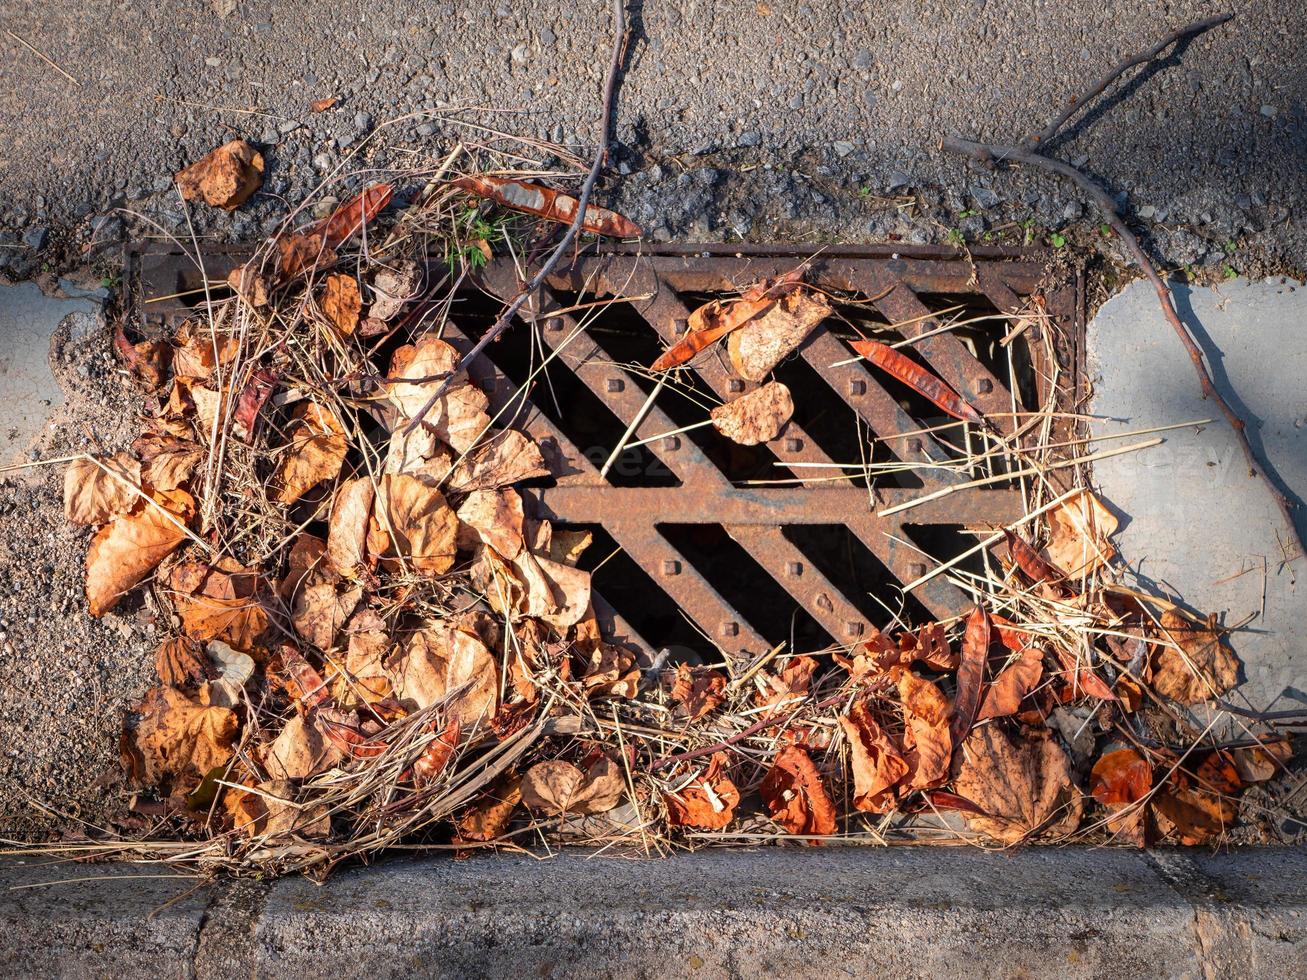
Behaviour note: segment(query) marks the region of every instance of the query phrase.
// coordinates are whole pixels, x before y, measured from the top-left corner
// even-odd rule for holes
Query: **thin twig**
[[[607,156],[616,84],[627,39],[627,29],[624,0],[612,0],[614,43],[604,90],[600,121],[599,141],[591,168],[580,190],[575,216],[560,240],[530,281],[524,285],[490,328],[459,362],[460,367],[471,361],[504,332],[526,300],[536,292],[573,243],[584,221],[592,192]],[[456,375],[452,375],[439,385],[427,401],[403,429],[404,434],[411,434],[454,382]]]
[[[81,87],[81,83],[74,77],[56,63],[50,58],[14,32],[6,30],[6,33],[25,47],[52,68],[76,86]]]
[[[943,140],[942,148],[991,166],[999,162],[1017,162],[1049,171],[1069,180],[1087,194],[1098,207],[1108,223],[1120,237],[1133,259],[1155,290],[1164,316],[1183,345],[1198,377],[1203,397],[1213,399],[1234,431],[1252,477],[1260,477],[1281,513],[1288,535],[1297,546],[1297,555],[1285,555],[1288,561],[1307,553],[1294,520],[1294,503],[1280,490],[1276,480],[1266,473],[1248,441],[1245,421],[1228,403],[1213,383],[1202,352],[1178,314],[1168,286],[1123,218],[1113,197],[1076,167],[1026,146],[977,142],[949,136]],[[1203,21],[1174,33],[1144,54],[1124,63],[1103,79],[1083,98],[1074,103],[1076,108],[1098,94],[1122,71],[1131,66],[1153,58],[1175,40],[1210,29],[1230,19],[1228,15]],[[1075,108],[1060,115],[1031,143],[1046,142],[1071,115]]]

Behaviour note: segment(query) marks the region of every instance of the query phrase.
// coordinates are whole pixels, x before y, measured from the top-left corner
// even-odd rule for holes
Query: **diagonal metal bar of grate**
[[[1014,433],[1017,415],[1045,402],[1051,387],[1077,388],[1081,330],[1079,273],[1062,274],[1050,288],[1045,254],[1024,251],[840,246],[826,248],[812,261],[805,280],[837,297],[836,312],[776,371],[793,389],[797,412],[779,436],[751,455],[707,429],[686,427],[706,414],[705,406],[738,398],[756,386],[737,378],[718,349],[705,352],[658,389],[643,365],[684,332],[690,311],[705,299],[787,271],[812,254],[787,247],[695,245],[585,253],[554,275],[521,314],[523,324],[467,368],[504,422],[526,430],[542,447],[555,478],[523,492],[536,515],[557,523],[599,529],[628,564],[595,576],[597,614],[612,635],[644,647],[666,643],[667,622],[647,614],[658,602],[693,625],[691,645],[712,647],[729,656],[753,656],[797,635],[792,624],[802,619],[813,647],[853,644],[895,613],[940,618],[959,615],[969,602],[941,576],[902,596],[897,585],[921,578],[931,563],[971,544],[965,529],[989,532],[1026,512],[1020,482],[999,480],[992,485],[966,488],[892,516],[877,513],[980,475],[959,467],[958,428],[937,427],[940,415],[905,388],[854,358],[846,342],[864,325],[899,333],[916,359],[979,408],[1008,437]],[[465,351],[521,281],[512,265],[493,262],[441,326],[447,340]],[[178,312],[151,300],[187,293],[184,261],[138,251],[128,257],[137,308],[161,317]],[[904,474],[871,481],[853,465],[871,443],[884,464],[903,463]],[[622,456],[633,467],[603,476],[600,465],[626,432],[641,447]],[[998,344],[1037,295],[1046,317],[1025,322],[1018,341]],[[964,325],[942,330],[944,309]],[[1045,365],[1069,365],[1070,375],[1053,376]]]

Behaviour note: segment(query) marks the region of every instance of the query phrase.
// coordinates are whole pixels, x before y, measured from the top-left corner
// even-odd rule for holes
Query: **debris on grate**
[[[606,622],[626,641],[665,647],[669,633],[646,629],[649,588],[659,589],[690,622],[673,631],[682,647],[751,658],[783,642],[801,650],[848,645],[900,619],[915,622],[961,615],[972,601],[945,578],[927,573],[1027,511],[1018,478],[1004,479],[1007,457],[986,459],[984,471],[966,466],[970,450],[959,440],[981,439],[897,378],[856,357],[850,345],[872,334],[887,341],[994,421],[998,435],[1013,433],[1015,420],[1048,400],[1052,363],[1071,365],[1056,382],[1073,391],[1081,343],[1077,277],[1055,289],[1044,289],[1045,257],[1025,249],[987,249],[962,257],[947,249],[870,246],[827,249],[815,258],[793,248],[696,246],[583,256],[555,274],[521,317],[538,327],[506,336],[469,369],[497,413],[508,412],[543,448],[555,479],[524,493],[536,515],[561,526],[599,530],[628,561],[597,572],[594,587],[607,601]],[[807,285],[839,297],[825,326],[810,335],[776,373],[794,393],[796,412],[781,431],[751,452],[704,425],[685,424],[709,405],[747,397],[759,384],[741,379],[721,352],[707,352],[663,378],[639,367],[684,334],[693,307],[702,299],[789,272],[802,262]],[[189,315],[203,296],[192,260],[178,252],[131,251],[127,274],[147,323],[158,327]],[[477,287],[455,299],[444,327],[447,341],[466,351],[521,284],[511,264],[496,261],[483,270]],[[217,252],[204,262],[222,278],[243,256]],[[938,499],[903,510],[897,509],[937,493]],[[1026,319],[1001,312],[1030,309]],[[530,398],[519,386],[530,376]]]

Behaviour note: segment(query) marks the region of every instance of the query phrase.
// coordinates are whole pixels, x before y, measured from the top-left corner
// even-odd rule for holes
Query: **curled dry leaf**
[[[416,262],[406,260],[393,267],[384,267],[377,272],[371,283],[372,299],[369,316],[384,322],[393,319],[403,308],[405,304],[419,295],[422,281],[422,270]]]
[[[234,431],[239,438],[249,440],[254,433],[260,411],[277,386],[277,377],[273,372],[263,369],[257,369],[249,378],[238,397],[236,407],[232,415]]]
[[[186,539],[185,525],[194,517],[194,500],[184,490],[153,493],[149,500],[138,499],[132,510],[115,518],[112,522],[99,530],[91,541],[86,560],[86,586],[89,612],[94,616],[101,616],[115,605],[125,593],[134,587]]]
[[[579,203],[578,199],[548,187],[528,182],[490,176],[466,176],[450,181],[451,185],[478,196],[487,198],[509,209],[532,214],[563,224],[570,224],[574,221]],[[591,234],[622,238],[639,238],[642,234],[642,229],[625,216],[590,203],[586,208],[580,229]]]
[[[339,100],[334,96],[329,96],[312,101],[309,106],[310,112],[316,114],[321,113],[335,106]]]
[[[724,702],[727,679],[721,672],[704,668],[693,668],[686,663],[677,664],[675,676],[671,691],[671,698],[679,707],[678,713],[690,722],[696,721],[715,710]]]
[[[296,594],[292,615],[292,623],[298,635],[308,643],[321,650],[328,651],[334,648],[337,633],[354,611],[362,597],[362,589],[358,587],[339,592],[336,585],[330,582],[321,582],[303,588]]]
[[[582,678],[582,684],[590,698],[611,697],[633,698],[637,695],[641,676],[635,654],[626,647],[610,644],[603,644],[592,653],[585,673]]]
[[[535,555],[524,549],[513,563],[515,573],[522,586],[520,613],[541,619],[559,629],[565,629],[579,622],[590,607],[591,597],[590,572]]]
[[[293,503],[319,483],[335,479],[339,473],[347,452],[347,444],[343,428],[331,410],[311,401],[296,404],[289,430],[290,441],[283,449],[277,466],[276,479],[278,486],[273,498],[282,503]]]
[[[255,662],[249,655],[234,649],[222,641],[211,641],[205,645],[205,652],[214,673],[213,679],[207,684],[210,704],[226,707],[234,707],[241,703],[244,686],[254,674]]]
[[[1164,639],[1178,646],[1178,650],[1168,645],[1155,645],[1151,658],[1152,684],[1157,692],[1182,704],[1197,704],[1223,693],[1237,684],[1239,661],[1227,645],[1221,632],[1210,619],[1206,625],[1196,623],[1174,611],[1168,610],[1161,615],[1160,624]]]
[[[411,476],[400,474],[384,476],[376,509],[384,512],[384,519],[377,520],[390,539],[386,557],[403,556],[420,573],[430,576],[442,575],[454,565],[457,549],[458,519],[440,492]]]
[[[265,166],[263,156],[244,140],[235,140],[218,147],[190,166],[178,172],[174,177],[184,200],[199,199],[212,206],[231,211],[248,199],[261,186]]]
[[[514,490],[478,490],[471,492],[456,513],[460,522],[458,546],[470,549],[480,542],[490,546],[503,560],[512,561],[520,555],[524,547],[524,528],[525,520],[521,496]]]
[[[330,813],[325,805],[302,805],[296,801],[297,790],[294,784],[285,780],[272,780],[252,786],[255,792],[244,790],[230,790],[223,803],[231,817],[234,830],[251,838],[259,838],[266,847],[288,839],[321,839],[330,835]]]
[[[228,285],[246,304],[253,308],[262,308],[268,306],[268,283],[259,273],[253,264],[245,264],[237,267],[230,272],[227,279]]]
[[[1267,781],[1286,771],[1285,765],[1293,755],[1292,742],[1286,738],[1271,736],[1263,736],[1259,739],[1265,744],[1230,750],[1230,755],[1241,779],[1246,783],[1253,783]]]
[[[778,437],[793,414],[794,408],[789,389],[781,382],[771,382],[735,400],[714,408],[710,414],[714,427],[724,436],[741,445],[751,446],[770,441]]]
[[[1146,797],[1152,789],[1152,766],[1133,748],[1122,748],[1105,753],[1095,761],[1091,772],[1089,788],[1092,795],[1101,805],[1114,810],[1136,803]]]
[[[1046,729],[1027,730],[1020,736],[1010,735],[993,723],[974,729],[962,746],[962,762],[955,786],[958,794],[985,810],[985,815],[966,814],[968,826],[1007,844],[1031,837],[1054,838],[1073,832],[1078,825],[1083,809],[1081,794],[1072,781],[1070,762],[1065,752]]]
[[[1053,583],[1061,579],[1061,574],[1039,555],[1037,551],[1024,541],[1021,537],[1010,530],[1005,529],[1004,534],[1013,560],[1023,573],[1034,582]]]
[[[850,707],[848,715],[839,719],[850,745],[851,765],[854,781],[854,805],[859,810],[877,813],[886,813],[893,809],[896,803],[894,788],[908,775],[910,768],[891,738],[877,724],[865,702],[856,700]]]
[[[967,617],[958,668],[954,712],[950,728],[951,742],[959,746],[974,723],[976,714],[980,707],[985,668],[991,641],[991,618],[983,607],[977,606]]]
[[[327,563],[334,572],[346,578],[353,579],[360,577],[366,569],[366,539],[373,506],[374,488],[371,478],[361,477],[345,481],[336,495],[331,511],[326,552]]]
[[[133,449],[141,461],[141,480],[158,491],[173,491],[188,481],[203,455],[203,449],[196,443],[169,435],[151,433],[140,437],[133,444]]]
[[[230,760],[238,727],[238,717],[228,708],[211,705],[204,689],[194,696],[172,687],[152,688],[136,711],[142,715],[132,738],[144,764],[144,778],[148,784],[171,788],[175,798],[195,787],[210,770],[226,764]]]
[[[513,429],[505,429],[484,440],[464,456],[453,469],[448,478],[448,485],[452,490],[461,492],[504,487],[524,481],[551,475],[539,447],[523,433]]]
[[[466,841],[487,842],[499,838],[506,831],[515,810],[522,801],[522,777],[516,773],[511,772],[501,778],[468,810],[458,820],[459,836]]]
[[[66,519],[72,523],[87,525],[104,524],[114,517],[130,510],[140,498],[141,465],[137,460],[125,453],[119,453],[111,457],[80,457],[73,460],[65,471],[64,488],[64,506]]]
[[[352,276],[341,274],[331,274],[326,277],[321,300],[321,309],[324,314],[340,333],[347,336],[353,333],[358,324],[362,305],[362,299],[357,281]]]
[[[1118,521],[1091,491],[1083,489],[1048,512],[1049,539],[1045,549],[1047,560],[1068,577],[1087,575],[1101,567],[1116,555],[1115,547],[1108,540],[1118,527]]]
[[[751,381],[762,381],[786,357],[798,348],[814,328],[831,313],[831,306],[823,294],[797,289],[783,297],[767,311],[730,334],[728,352],[733,369],[741,377]]]
[[[458,745],[461,732],[461,725],[458,718],[453,718],[428,744],[413,765],[412,770],[414,782],[420,786],[429,784],[437,779],[449,763]]]
[[[195,562],[184,562],[171,569],[163,578],[167,598],[171,601],[185,632],[190,638],[204,642],[218,640],[238,650],[262,657],[268,651],[273,635],[270,618],[257,594],[259,582],[257,574],[234,564],[224,568],[215,568]]]
[[[156,650],[156,670],[162,683],[167,686],[182,688],[195,687],[207,676],[207,662],[199,643],[187,637],[170,637],[162,642]]]
[[[1197,773],[1191,774],[1179,769],[1172,771],[1160,790],[1152,797],[1153,811],[1160,831],[1180,844],[1188,846],[1204,844],[1223,835],[1233,826],[1237,812],[1233,797],[1242,789],[1242,782],[1234,765],[1218,753],[1212,753],[1199,764]]]
[[[936,685],[915,675],[905,668],[897,667],[892,672],[896,679],[903,711],[905,730],[902,741],[902,754],[909,768],[906,785],[910,790],[937,786],[947,780],[954,743],[950,734],[951,702]]]
[[[808,656],[799,656],[788,659],[776,674],[761,670],[756,677],[755,701],[760,707],[769,708],[772,715],[794,710],[809,691],[813,675],[817,667],[817,660]]]
[[[125,367],[136,381],[151,392],[162,386],[167,358],[167,344],[161,341],[145,340],[134,343],[129,340],[121,322],[114,325],[113,332],[113,344],[115,352]]]
[[[573,764],[560,760],[550,760],[536,764],[525,773],[521,788],[523,802],[531,809],[554,815],[585,815],[607,812],[617,806],[627,789],[626,781],[620,765],[605,753],[600,755],[585,773]]]
[[[392,356],[389,380],[385,386],[385,394],[403,421],[417,415],[444,381],[454,374],[459,361],[459,355],[452,346],[436,337],[427,335],[416,344],[399,347]],[[432,436],[461,454],[471,450],[490,425],[488,411],[489,401],[485,394],[460,376],[439,398],[423,418],[422,428]],[[424,447],[420,455],[431,456],[430,447]]]
[[[824,787],[820,775],[806,750],[797,744],[789,744],[780,749],[758,789],[772,818],[791,834],[809,836],[823,836],[833,834],[836,829],[836,811]]]
[[[335,744],[325,737],[315,722],[299,714],[292,716],[278,735],[266,748],[263,755],[263,764],[271,778],[279,780],[302,780],[310,778],[341,764],[346,756]]]
[[[499,678],[497,660],[478,637],[459,629],[432,627],[421,630],[409,637],[402,659],[394,670],[393,680],[397,698],[412,702],[418,710],[442,703],[449,718],[458,720],[466,731],[489,721],[496,712],[498,704]]]
[[[986,689],[980,709],[976,717],[977,722],[993,718],[1004,717],[1014,714],[1020,709],[1022,701],[1037,687],[1043,676],[1043,653],[1039,648],[1029,647],[1013,662],[1001,671]]]
[[[726,773],[729,758],[725,752],[718,752],[711,755],[706,769],[693,780],[662,796],[668,812],[668,821],[673,826],[685,826],[706,829],[720,829],[729,825],[734,818],[734,811],[741,798],[739,790]]]

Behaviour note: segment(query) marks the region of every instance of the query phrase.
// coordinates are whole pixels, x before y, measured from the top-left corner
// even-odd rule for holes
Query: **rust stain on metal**
[[[742,286],[789,274],[807,254],[781,246],[666,246],[656,250],[621,246],[582,255],[556,273],[520,317],[535,324],[534,338],[614,415],[636,441],[678,480],[679,486],[616,486],[570,433],[537,408],[497,364],[496,346],[467,366],[471,379],[488,394],[493,410],[536,439],[554,475],[553,485],[523,491],[536,515],[563,525],[600,525],[707,638],[729,656],[759,654],[775,644],[725,597],[720,573],[705,573],[663,533],[671,526],[717,525],[840,646],[855,642],[875,625],[859,610],[863,601],[835,585],[786,530],[828,524],[845,528],[899,583],[915,580],[927,571],[927,559],[912,545],[908,527],[969,526],[988,532],[1025,512],[1020,490],[1008,487],[967,489],[896,515],[880,518],[875,512],[969,479],[957,468],[919,468],[922,487],[869,489],[852,481],[830,482],[831,470],[795,465],[837,463],[796,417],[767,446],[788,486],[754,486],[734,482],[690,433],[654,438],[679,428],[658,403],[647,404],[650,383],[639,366],[616,363],[595,336],[596,323],[570,311],[576,294],[644,297],[630,305],[668,348],[682,339],[701,296],[737,292]],[[929,297],[973,297],[1015,319],[1038,291],[1049,317],[1024,329],[1021,339],[1036,358],[1055,342],[1062,364],[1079,364],[1079,282],[1046,290],[1044,255],[1017,250],[974,249],[968,257],[949,249],[837,246],[825,250],[805,268],[804,281],[815,288],[857,296],[898,328],[943,387],[1007,434],[1013,430],[1012,408],[1021,401],[960,336],[941,328]],[[911,464],[944,463],[954,456],[884,385],[885,376],[850,354],[855,341],[820,326],[792,356],[808,363],[848,411],[850,426],[856,416],[892,457]],[[129,254],[128,283],[143,321],[184,315],[198,300],[186,297],[191,259],[138,248]],[[688,370],[722,402],[730,401],[757,388],[732,374],[723,357],[703,353]],[[970,603],[940,575],[916,588],[911,595],[936,617],[960,616]],[[596,614],[615,637],[646,645],[634,624],[642,610],[612,608],[596,590]],[[514,295],[519,280],[511,266],[491,263],[478,286],[499,297]],[[442,328],[449,343],[466,352],[473,344],[456,311]],[[210,275],[240,263],[240,255],[205,256]],[[1032,380],[1042,400],[1048,380],[1037,370]],[[1001,320],[992,328],[995,344],[1012,326]],[[795,403],[802,406],[805,391],[794,391]]]

